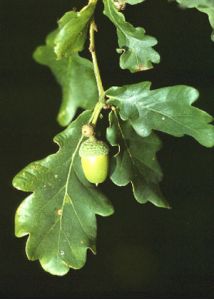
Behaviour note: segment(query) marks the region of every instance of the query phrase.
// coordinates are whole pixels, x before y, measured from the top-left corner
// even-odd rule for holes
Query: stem
[[[90,43],[89,50],[92,56],[92,61],[93,63],[95,76],[97,84],[99,95],[99,102],[105,103],[105,99],[104,98],[105,92],[103,86],[102,81],[98,64],[95,47],[95,31],[97,31],[97,28],[95,23],[94,20],[92,20],[90,26]]]
[[[95,126],[99,118],[101,112],[103,108],[103,103],[102,101],[98,101],[95,107],[91,118],[91,122],[90,123]]]
[[[95,77],[96,79],[99,96],[99,99],[95,107],[91,118],[91,122],[89,122],[95,126],[99,118],[101,111],[102,110],[105,103],[105,94],[99,68],[97,58],[95,47],[95,33],[97,30],[97,28],[94,20],[92,20],[90,26],[90,31],[89,29],[90,35],[90,43],[89,50],[91,54],[94,70]]]

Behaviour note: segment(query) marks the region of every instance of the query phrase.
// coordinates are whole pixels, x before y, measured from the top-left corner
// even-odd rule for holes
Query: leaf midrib
[[[153,112],[165,117],[171,120],[176,123],[180,126],[184,128],[185,128],[191,132],[194,132],[194,134],[198,135],[198,131],[196,129],[192,128],[191,128],[185,124],[185,125],[172,117],[153,108],[151,108],[152,104],[147,106],[143,105],[142,105],[145,109],[149,111],[153,111]],[[109,96],[108,95],[109,99],[111,99],[122,102],[123,103],[118,97],[113,96]],[[136,104],[137,102],[135,99],[135,106],[137,109],[139,113],[139,110]],[[132,98],[134,99],[137,98],[133,96]],[[155,129],[158,130],[160,129]]]
[[[59,245],[61,237],[61,232],[63,231],[62,226],[62,222],[64,211],[64,209],[66,201],[66,196],[68,196],[70,200],[71,200],[71,199],[68,193],[68,187],[70,178],[73,165],[75,157],[79,148],[81,143],[82,143],[83,137],[82,135],[78,142],[75,150],[72,155],[71,163],[70,164],[66,181],[65,187],[65,191],[63,199],[62,208],[61,206],[62,212],[59,219],[60,224],[58,240],[58,247],[57,252],[59,255]],[[71,204],[74,210],[76,216],[78,216],[76,210],[72,201],[71,202]],[[85,232],[84,227],[83,229],[82,224],[80,221],[79,217],[77,217],[77,221],[78,220],[80,225],[84,232]]]

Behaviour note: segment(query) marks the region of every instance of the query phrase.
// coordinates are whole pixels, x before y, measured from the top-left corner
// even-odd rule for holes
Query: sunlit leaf
[[[214,146],[214,126],[208,123],[213,122],[213,118],[207,113],[191,105],[197,100],[199,95],[198,91],[192,87],[181,85],[169,87],[166,87],[154,90],[150,90],[150,82],[143,82],[136,84],[128,85],[121,87],[111,87],[106,93],[109,98],[109,103],[119,107],[121,116],[123,120],[129,120],[137,133],[142,136],[147,136],[151,133],[152,129],[161,131],[175,136],[180,137],[186,134],[191,136],[204,146],[209,147]]]

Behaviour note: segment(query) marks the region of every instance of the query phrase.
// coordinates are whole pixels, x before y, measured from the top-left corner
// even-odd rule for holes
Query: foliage
[[[91,118],[91,112],[85,112],[66,129],[53,139],[60,147],[59,151],[55,154],[51,155],[44,159],[30,164],[15,177],[13,184],[16,188],[28,192],[34,192],[30,196],[26,198],[18,209],[16,215],[16,235],[20,237],[30,234],[26,249],[28,258],[32,260],[39,259],[43,268],[50,273],[57,275],[63,275],[67,273],[69,268],[79,269],[85,264],[87,248],[89,248],[96,253],[95,238],[96,240],[96,223],[95,214],[107,216],[112,214],[113,208],[104,195],[95,189],[85,178],[83,174],[78,153],[78,149],[83,139],[80,134],[81,128]]]
[[[63,17],[58,22],[59,26],[57,32],[54,42],[54,50],[57,56],[57,59],[60,59],[64,57],[68,57],[74,53],[81,51],[84,47],[87,36],[87,31],[89,24],[94,12],[96,1],[90,0],[88,5],[83,8],[80,12],[73,12],[73,11],[65,13]]]
[[[161,193],[158,184],[162,177],[162,173],[156,157],[157,150],[160,150],[161,144],[160,139],[153,133],[147,137],[142,139],[133,129],[129,121],[125,121],[120,120],[116,112],[112,112],[109,117],[110,119],[110,126],[107,131],[107,136],[108,140],[112,146],[118,146],[119,148],[117,153],[114,158],[113,166],[113,171],[111,175],[111,179],[117,186],[124,186],[131,182],[133,189],[134,196],[139,203],[143,203],[150,202],[157,206],[162,207],[169,208],[168,204]]]
[[[207,147],[211,147],[214,146],[214,132],[213,127],[214,126],[207,124],[213,120],[212,117],[205,112],[190,105],[198,98],[198,92],[196,89],[186,86],[180,86],[166,87],[155,90],[150,90],[150,82],[143,82],[141,83],[120,87],[113,87],[106,92],[106,94],[110,99],[109,103],[119,107],[120,115],[123,120],[130,120],[130,123],[138,134],[143,137],[147,136],[151,133],[153,129],[168,133],[169,134],[180,137],[187,134],[195,138],[198,142]]]
[[[157,44],[157,40],[150,36],[145,35],[145,32],[144,28],[136,28],[129,23],[125,21],[124,15],[122,13],[118,12],[114,4],[113,0],[104,0],[104,6],[105,8],[104,13],[113,23],[117,29],[118,40],[119,46],[118,53],[121,53],[120,61],[120,65],[122,69],[128,69],[132,72],[136,72],[146,70],[151,68],[153,63],[159,63],[160,59],[159,55],[152,47]]]
[[[56,31],[48,35],[45,46],[41,46],[37,48],[34,54],[34,59],[39,63],[48,66],[51,70],[55,76],[57,80],[61,86],[63,95],[62,102],[58,116],[58,120],[59,124],[63,126],[67,126],[74,117],[78,108],[87,109],[92,109],[96,103],[98,98],[98,93],[97,89],[96,82],[91,61],[81,57],[78,53],[73,53],[70,57],[57,60],[54,51],[54,43],[56,35]]]
[[[103,194],[93,185],[88,182],[84,175],[79,154],[79,149],[86,137],[82,129],[83,125],[89,124],[91,135],[99,131],[100,118],[103,109],[108,109],[108,116],[109,124],[106,130],[106,139],[116,152],[114,156],[110,158],[110,178],[115,185],[122,186],[131,185],[135,199],[141,204],[149,202],[159,207],[170,208],[169,204],[160,190],[159,185],[163,175],[157,159],[157,153],[161,147],[161,142],[155,131],[160,131],[178,137],[189,135],[206,147],[214,147],[214,127],[210,124],[213,119],[209,114],[191,105],[197,100],[199,93],[195,88],[183,85],[164,87],[152,90],[150,82],[142,82],[118,87],[114,86],[104,91],[97,61],[94,36],[96,29],[94,17],[98,0],[89,0],[87,5],[81,10],[66,12],[58,23],[58,28],[47,36],[46,44],[37,48],[34,54],[34,58],[38,63],[48,66],[51,70],[62,89],[62,102],[58,117],[59,124],[68,127],[55,137],[54,141],[60,146],[58,152],[36,162],[30,164],[15,176],[13,186],[20,190],[31,193],[21,204],[17,210],[15,224],[17,237],[28,235],[26,250],[27,255],[30,260],[39,260],[44,270],[55,275],[65,275],[70,268],[79,269],[85,264],[87,249],[91,249],[95,254],[96,248],[96,215],[107,216],[113,214],[113,207]],[[123,10],[129,6],[141,3],[145,0],[103,0],[105,14],[115,26],[117,31],[120,59],[120,67],[128,70],[132,73],[149,69],[155,64],[160,62],[160,57],[154,48],[157,43],[156,39],[146,34],[144,28],[134,26],[125,20]],[[213,27],[213,1],[194,1],[176,0],[181,5],[190,8],[195,8],[207,14]],[[85,48],[88,35],[90,40],[89,49],[92,57],[92,61],[80,56],[80,52]],[[75,118],[78,107],[87,110]]]

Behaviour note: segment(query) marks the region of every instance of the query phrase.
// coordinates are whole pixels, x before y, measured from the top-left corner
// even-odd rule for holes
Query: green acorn
[[[81,144],[79,152],[80,158],[81,156],[81,161],[82,167],[84,174],[88,181],[97,185],[105,181],[107,177],[108,173],[109,163],[109,156],[108,158],[109,151],[109,147],[102,141],[97,140],[94,136],[91,136],[91,137]]]

